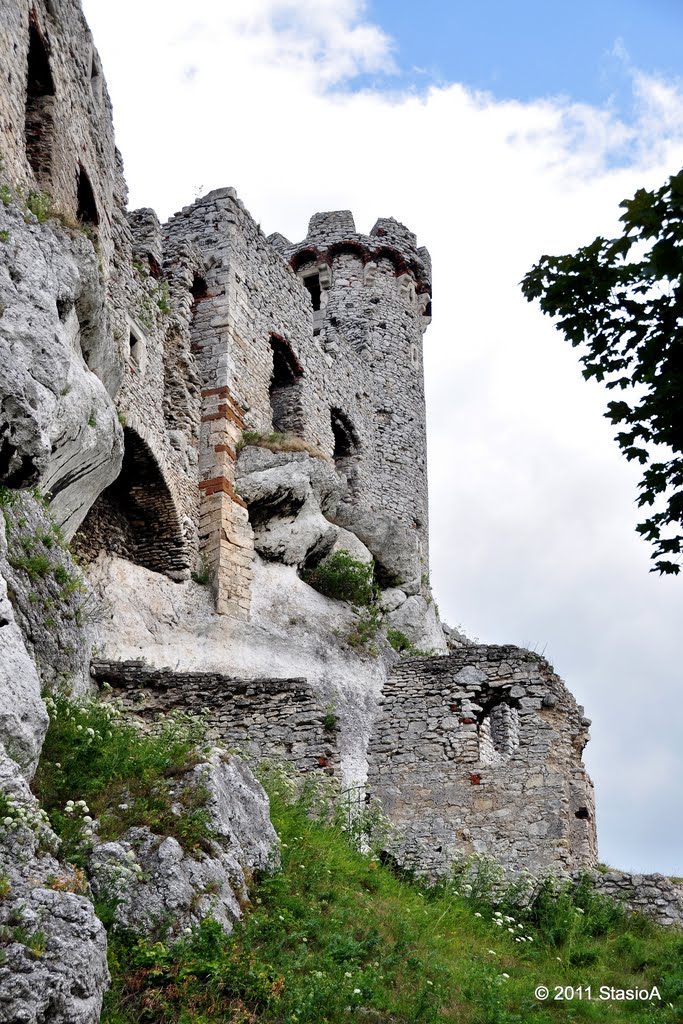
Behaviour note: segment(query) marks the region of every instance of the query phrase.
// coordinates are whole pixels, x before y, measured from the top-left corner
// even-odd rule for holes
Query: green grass
[[[302,438],[292,434],[274,431],[269,433],[249,430],[245,430],[237,445],[237,452],[241,451],[243,447],[252,446],[263,447],[275,452],[305,452],[311,456],[329,462],[333,460],[328,455],[315,445],[306,441]]]
[[[202,737],[201,724],[187,717],[168,717],[152,732],[146,733],[121,718],[114,707],[101,701],[75,702],[61,695],[47,698],[50,723],[34,784],[34,789],[63,843],[62,855],[74,864],[83,865],[88,846],[87,825],[78,809],[68,812],[67,801],[85,801],[88,816],[98,821],[98,834],[103,840],[116,838],[129,827],[147,825],[157,834],[174,835],[186,850],[204,847],[210,836],[205,806],[206,790],[200,785],[183,785],[183,776],[200,760],[195,748]],[[173,813],[173,804],[179,805],[181,813]]]
[[[553,1024],[557,1022],[657,1022],[671,1024],[683,1018],[683,936],[626,913],[581,885],[576,891],[545,885],[524,915],[493,903],[486,885],[465,896],[462,881],[430,889],[383,866],[374,856],[357,853],[340,828],[310,819],[305,800],[291,806],[282,785],[270,783],[272,815],[282,841],[282,870],[259,881],[243,921],[229,937],[210,921],[174,946],[110,935],[110,965],[114,981],[105,1002],[102,1024],[210,1024],[334,1024],[353,1021],[405,1024]],[[659,987],[663,1002],[536,1001],[533,990],[540,984],[625,988]],[[494,913],[516,918],[497,927]]]

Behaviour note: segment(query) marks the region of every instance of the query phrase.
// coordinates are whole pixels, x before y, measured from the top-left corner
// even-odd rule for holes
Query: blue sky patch
[[[683,4],[678,0],[572,0],[571,4],[548,0],[523,0],[518,4],[505,0],[423,0],[419,5],[393,0],[367,0],[366,17],[375,22],[395,41],[395,57],[402,85],[420,87],[454,81],[492,93],[498,99],[530,100],[558,95],[600,106],[610,102],[628,120],[632,112],[630,66],[651,74],[679,77],[682,72]],[[354,85],[381,84],[367,79]]]

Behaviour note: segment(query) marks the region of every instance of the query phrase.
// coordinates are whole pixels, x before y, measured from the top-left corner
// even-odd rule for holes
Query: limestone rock
[[[343,484],[331,465],[304,452],[272,452],[264,448],[250,446],[242,450],[237,466],[237,489],[249,507],[250,521],[254,530],[254,547],[265,558],[291,565],[315,564],[331,550],[338,531],[324,517],[335,509]]]
[[[23,929],[32,934],[43,932],[43,948],[39,955],[21,942],[14,942],[5,947],[5,960],[0,969],[0,1024],[42,1024],[48,1020],[53,1024],[95,1024],[99,1021],[103,996],[109,984],[106,950],[106,933],[89,900],[71,893],[34,888],[19,902],[12,899],[3,901],[0,919],[9,913],[20,914]]]
[[[393,612],[406,602],[407,596],[405,592],[398,588],[389,588],[382,592],[380,599],[380,608],[386,613]]]
[[[373,560],[373,556],[369,549],[360,541],[357,536],[344,528],[338,527],[336,534],[336,538],[329,554],[332,555],[340,551],[346,551],[354,560],[368,564]]]
[[[420,570],[417,533],[410,529],[393,517],[385,514],[359,510],[348,504],[343,504],[338,507],[334,520],[337,524],[350,531],[369,549],[375,559],[380,583],[384,582],[388,585],[400,585],[420,579]]]
[[[109,327],[94,247],[80,232],[66,230],[55,223],[25,223],[23,212],[16,204],[0,204],[0,226],[9,233],[9,241],[0,245],[0,364],[3,368],[0,385],[0,480],[10,486],[21,487],[36,484],[54,495],[53,509],[68,538],[72,536],[97,496],[119,473],[123,451],[122,432],[111,397],[120,383],[121,371]]]
[[[0,752],[0,791],[13,802],[12,816],[18,827],[0,824],[0,872],[8,878],[9,890],[0,903],[0,926],[8,930],[15,940],[3,946],[4,959],[0,965],[0,1024],[42,1024],[48,1020],[53,1024],[98,1024],[104,994],[109,983],[106,952],[106,933],[89,899],[73,891],[79,888],[79,880],[70,866],[60,864],[53,855],[59,842],[45,822],[18,766]]]
[[[85,692],[90,688],[89,665],[90,645],[88,641],[89,619],[95,611],[95,601],[80,570],[75,564],[69,551],[54,532],[54,522],[49,511],[31,494],[18,492],[9,506],[4,509],[8,526],[5,540],[0,536],[0,572],[5,578],[13,607],[14,616],[30,658],[43,686],[51,687],[67,684],[73,692]]]
[[[385,622],[389,628],[398,629],[407,636],[411,643],[421,650],[436,653],[446,652],[447,646],[443,631],[438,620],[433,602],[427,602],[421,595],[415,595],[407,598],[405,602],[386,615]]]
[[[13,609],[7,595],[6,580],[0,575],[0,744],[18,764],[27,779],[33,778],[48,723],[48,716],[40,695],[41,687],[36,669],[26,649],[21,632],[16,622]],[[0,567],[6,550],[4,519],[0,514]]]
[[[114,917],[115,925],[150,935],[167,926],[174,935],[210,916],[219,921],[228,932],[241,916],[241,906],[247,899],[247,876],[278,863],[277,838],[270,821],[268,799],[248,768],[239,760],[216,749],[207,763],[196,767],[188,784],[202,784],[208,793],[209,826],[214,835],[206,850],[189,855],[174,837],[157,837],[147,827],[130,829],[119,841],[100,844],[92,851],[88,868],[94,893],[101,898],[114,898],[117,902]]]
[[[308,563],[315,564],[330,552],[336,537],[336,528],[329,523],[311,501],[306,504],[295,518],[275,519],[265,524],[255,531],[255,548],[264,558],[290,565],[302,566]]]
[[[313,457],[306,452],[273,452],[264,447],[246,446],[239,454],[236,478],[239,491],[246,501],[257,508],[265,495],[276,497],[280,491],[301,493],[301,479],[305,480],[309,487],[304,489],[303,495],[311,491],[322,513],[329,516],[335,512],[343,487],[343,483],[332,464],[322,459]]]
[[[443,623],[442,627],[446,642],[449,650],[456,650],[464,646],[473,645],[473,641],[468,638],[461,630]]]

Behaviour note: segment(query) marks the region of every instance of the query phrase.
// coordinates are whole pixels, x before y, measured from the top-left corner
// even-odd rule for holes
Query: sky
[[[425,338],[430,484],[432,578],[442,617],[483,642],[525,645],[549,658],[594,722],[585,758],[596,785],[600,858],[616,868],[683,875],[683,714],[681,656],[683,579],[651,575],[648,545],[635,534],[638,469],[621,457],[604,412],[609,395],[598,383],[583,381],[577,353],[519,290],[520,279],[543,253],[561,254],[619,230],[619,202],[640,187],[655,188],[683,166],[683,83],[680,50],[683,13],[677,0],[576,0],[570,5],[537,0],[423,1],[419,8],[400,0],[200,0],[192,6],[173,0],[85,0],[84,5],[103,63],[130,190],[130,207],[153,206],[163,219],[212,188],[232,185],[266,233],[278,230],[295,242],[305,236],[309,216],[319,210],[352,209],[358,230],[367,232],[379,216],[394,216],[408,225],[433,255],[435,316]]]

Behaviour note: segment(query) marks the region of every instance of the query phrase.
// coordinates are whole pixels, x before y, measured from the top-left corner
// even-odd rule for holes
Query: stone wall
[[[591,872],[590,877],[597,892],[621,902],[630,908],[652,918],[664,926],[683,925],[683,882],[675,880],[658,873],[648,874],[627,873],[610,869],[605,872]]]
[[[90,671],[98,684],[109,683],[127,710],[144,720],[154,720],[172,710],[203,712],[209,727],[209,736],[230,748],[236,748],[253,763],[270,758],[287,761],[300,770],[322,769],[332,774],[339,773],[339,735],[335,723],[325,718],[329,714],[303,679],[237,679],[215,672],[176,672],[170,669],[153,669],[141,661],[113,662],[94,660]]]
[[[596,863],[596,841],[592,785],[581,760],[589,722],[550,665],[540,657],[516,647],[472,646],[443,657],[412,659],[396,667],[387,683],[369,749],[368,791],[381,803],[400,835],[396,852],[399,858],[435,875],[446,870],[455,858],[479,853],[493,857],[510,872],[555,870],[566,872]]]

